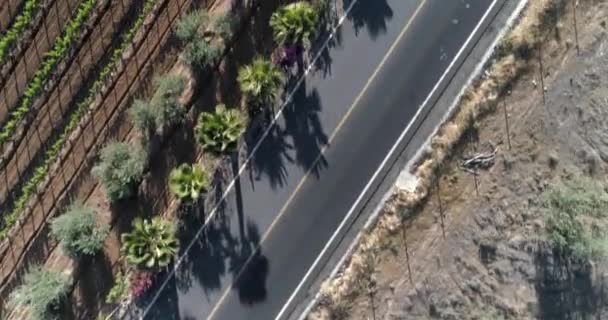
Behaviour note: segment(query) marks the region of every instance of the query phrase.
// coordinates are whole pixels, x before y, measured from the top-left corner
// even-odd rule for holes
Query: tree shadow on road
[[[321,124],[320,115],[322,108],[320,97],[316,88],[308,92],[305,83],[302,83],[293,95],[292,102],[285,108],[284,113],[285,124],[284,135],[290,137],[295,151],[295,162],[306,171],[310,171],[319,177],[322,170],[328,166],[328,162],[321,153],[322,148],[328,143],[328,137]]]
[[[373,41],[381,34],[386,32],[387,28],[387,21],[393,18],[393,11],[386,0],[372,0],[366,1],[348,0],[344,0],[343,5],[345,9],[350,7],[353,1],[357,1],[346,17],[353,22],[356,34],[363,28],[366,28]]]
[[[249,172],[251,181],[259,181],[264,174],[269,180],[272,190],[284,186],[288,173],[286,167],[286,161],[293,164],[294,160],[289,153],[294,147],[286,141],[283,130],[277,125],[271,125],[272,115],[268,112],[267,114],[258,116],[251,122],[245,138],[247,149],[247,153],[251,158],[250,168]],[[267,129],[268,131],[263,141],[260,141]],[[260,143],[256,151],[255,146]]]
[[[164,319],[163,315],[178,315],[184,310],[179,310],[179,296],[198,295],[198,291],[191,289],[198,288],[204,292],[204,297],[193,297],[200,300],[200,305],[190,305],[189,308],[195,309],[205,305],[211,305],[215,302],[212,299],[230,288],[237,290],[242,303],[251,304],[263,301],[266,296],[266,290],[265,283],[268,272],[268,259],[261,254],[258,248],[260,237],[258,227],[251,221],[247,221],[245,231],[233,224],[231,212],[225,212],[219,209],[213,217],[208,217],[207,223],[203,228],[202,232],[198,232],[205,222],[204,215],[191,214],[184,216],[179,239],[181,244],[180,253],[183,257],[174,274],[168,279],[168,283],[155,301],[146,319]],[[154,294],[151,291],[148,298],[140,304],[144,306],[149,304]],[[156,283],[161,283],[165,280],[159,277]],[[240,220],[246,218],[239,216],[235,217]],[[239,225],[245,223],[238,220]]]

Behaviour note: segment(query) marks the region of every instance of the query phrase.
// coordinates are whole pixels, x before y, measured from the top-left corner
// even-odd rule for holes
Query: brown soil
[[[434,192],[422,206],[412,212],[405,243],[401,231],[392,236],[387,247],[378,253],[374,269],[377,286],[376,294],[354,296],[341,315],[347,319],[605,319],[608,315],[604,278],[608,269],[605,262],[561,261],[546,240],[542,212],[539,207],[543,191],[550,185],[573,176],[584,175],[603,181],[608,177],[605,164],[608,160],[608,116],[605,84],[608,80],[606,15],[608,2],[590,1],[578,8],[581,55],[577,56],[574,48],[571,10],[566,14],[543,47],[543,62],[545,70],[546,105],[542,101],[539,72],[536,60],[530,60],[529,69],[513,86],[511,95],[505,98],[509,115],[512,150],[507,145],[502,102],[480,122],[478,140],[465,141],[456,149],[441,178],[440,198]],[[487,147],[490,141],[501,144],[497,163],[478,178],[479,192],[477,196],[473,177],[457,167],[462,156]],[[442,235],[439,200],[445,213],[445,240]],[[411,266],[411,283],[407,265],[406,242]]]
[[[81,0],[56,0],[47,11],[42,23],[36,31],[30,36],[34,39],[18,55],[7,64],[2,66],[2,78],[0,96],[0,123],[4,123],[9,113],[14,107],[18,100],[26,89],[27,85],[36,71],[40,66],[45,54],[52,48],[54,41],[61,33],[77,8]]]
[[[136,5],[137,1],[128,1],[122,6],[116,1],[101,19],[90,35],[85,41],[75,58],[66,71],[34,104],[33,108],[41,110],[35,114],[30,125],[20,127],[14,136],[13,141],[5,146],[3,155],[5,160],[0,167],[3,184],[0,188],[0,209],[6,210],[12,207],[13,199],[9,199],[9,192],[13,192],[32,175],[33,165],[39,163],[45,149],[45,144],[52,135],[61,132],[68,115],[76,106],[78,99],[88,89],[87,82],[93,82],[97,77],[99,62],[103,57],[107,57],[119,43],[120,28],[123,23],[135,19],[135,10],[141,7]]]

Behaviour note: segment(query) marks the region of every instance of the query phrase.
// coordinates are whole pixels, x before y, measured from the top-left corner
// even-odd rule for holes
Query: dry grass
[[[500,97],[508,86],[528,69],[534,50],[546,39],[547,31],[553,29],[567,2],[563,0],[530,0],[517,25],[502,39],[493,62],[488,68],[483,78],[466,91],[450,119],[444,123],[431,141],[430,149],[417,166],[414,173],[418,179],[417,189],[413,192],[397,192],[387,202],[376,224],[361,237],[354,252],[343,267],[342,271],[334,278],[326,280],[321,287],[319,304],[307,318],[312,319],[340,319],[349,305],[363,290],[361,280],[375,259],[369,258],[374,256],[387,245],[391,235],[402,228],[403,215],[423,202],[427,196],[437,170],[451,153],[453,149],[461,140],[471,125],[486,114],[493,111]]]

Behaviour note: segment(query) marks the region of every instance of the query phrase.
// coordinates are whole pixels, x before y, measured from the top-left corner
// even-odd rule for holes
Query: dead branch
[[[495,147],[490,141],[490,145],[492,150],[491,152],[483,152],[472,154],[474,155],[464,157],[460,165],[461,169],[466,172],[474,175],[478,175],[480,169],[486,170],[493,166],[495,162],[496,158],[496,154],[498,150],[498,147]]]

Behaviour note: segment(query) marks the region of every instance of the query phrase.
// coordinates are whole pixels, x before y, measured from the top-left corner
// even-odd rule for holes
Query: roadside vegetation
[[[15,306],[26,307],[30,310],[31,319],[38,320],[61,319],[61,312],[64,306],[65,301],[70,283],[69,279],[65,275],[55,272],[47,271],[40,267],[34,267],[26,274],[22,285],[14,291],[10,298],[9,303]]]
[[[155,151],[147,146],[152,140],[163,141],[174,131],[192,131],[201,151],[214,159],[235,155],[251,118],[270,111],[280,98],[291,67],[301,58],[319,32],[319,10],[329,7],[322,1],[300,1],[280,7],[268,22],[273,27],[276,49],[283,58],[278,60],[260,56],[238,70],[237,82],[243,93],[241,104],[230,107],[220,103],[210,111],[201,113],[195,121],[188,121],[188,106],[183,104],[182,97],[188,80],[175,72],[157,75],[154,90],[149,99],[140,98],[133,101],[128,113],[132,125],[142,139],[129,142],[113,142],[103,148],[92,172],[104,189],[108,199],[117,205],[125,201],[138,201],[139,186],[149,170],[149,161],[156,156]],[[152,287],[159,273],[167,269],[175,259],[179,248],[177,222],[174,217],[161,217],[155,212],[153,217],[146,219],[136,217],[129,231],[122,233],[119,272],[115,274],[113,287],[106,296],[107,303],[124,305],[140,297]],[[181,43],[180,61],[197,77],[212,71],[216,67],[233,38],[237,23],[228,13],[213,18],[203,10],[195,10],[177,22],[174,33]],[[2,240],[14,224],[38,185],[47,177],[50,166],[54,163],[70,134],[89,110],[95,96],[109,77],[121,55],[131,42],[136,31],[142,26],[144,17],[153,7],[154,1],[149,0],[134,24],[123,37],[121,43],[75,110],[70,114],[61,134],[51,143],[33,177],[25,183],[12,211],[6,217],[0,235]],[[74,204],[52,222],[52,233],[59,240],[65,254],[75,259],[96,254],[103,249],[103,243],[109,232],[107,228],[98,224],[95,210],[80,204]],[[181,206],[194,208],[212,187],[211,177],[217,168],[208,166],[198,159],[192,163],[182,163],[172,169],[166,186]],[[14,125],[3,127],[0,143],[5,143],[15,129]],[[11,121],[18,123],[28,111],[22,106],[22,112],[11,115]],[[22,302],[18,304],[33,310],[39,306]],[[48,305],[51,310],[62,299],[60,294],[58,298]],[[30,289],[26,281],[16,292]],[[32,100],[25,100],[28,108]]]
[[[92,256],[98,253],[103,247],[104,242],[109,233],[109,227],[106,225],[98,225],[95,209],[76,203],[70,206],[65,213],[56,218],[52,221],[51,228],[52,233],[59,241],[65,253],[69,256],[76,259],[85,256]]]

